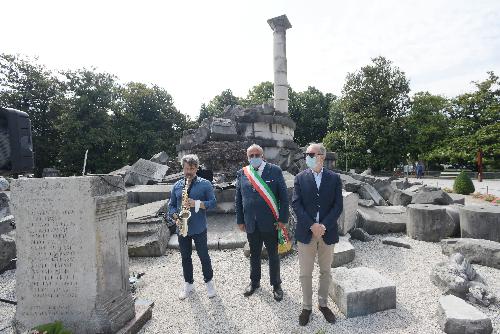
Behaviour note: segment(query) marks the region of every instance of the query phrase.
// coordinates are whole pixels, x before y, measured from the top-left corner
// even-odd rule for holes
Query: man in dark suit
[[[259,145],[253,144],[247,150],[247,155],[250,165],[243,168],[237,173],[236,193],[235,200],[237,223],[241,231],[246,232],[250,248],[250,283],[246,288],[244,294],[247,297],[251,295],[260,287],[261,271],[261,250],[264,243],[269,256],[269,270],[270,282],[273,287],[273,295],[275,300],[280,301],[283,297],[283,292],[281,288],[280,269],[280,261],[278,253],[278,238],[277,223],[282,221],[285,225],[288,221],[288,198],[286,184],[281,169],[277,166],[263,160],[263,150]]]
[[[302,312],[299,317],[299,324],[305,326],[309,321],[312,310],[312,274],[317,253],[320,272],[318,297],[319,309],[329,323],[335,323],[335,316],[327,305],[329,288],[331,280],[331,266],[333,259],[334,244],[339,241],[337,222],[343,209],[342,185],[340,177],[332,171],[323,167],[326,154],[326,150],[322,144],[311,144],[306,150],[306,163],[309,168],[295,176],[292,204],[293,209],[297,217],[297,224],[295,234],[297,242],[299,255],[300,277],[303,296]]]

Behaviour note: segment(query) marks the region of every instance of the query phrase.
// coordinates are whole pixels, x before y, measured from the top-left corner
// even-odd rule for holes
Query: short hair
[[[320,154],[325,155],[326,155],[326,149],[322,143],[311,143],[310,142],[309,147],[314,147],[318,148]]]
[[[257,148],[263,155],[264,151],[263,149],[260,145],[253,143],[255,144],[253,144],[247,148],[247,155],[249,151],[255,148]]]
[[[199,159],[197,155],[195,154],[187,154],[182,157],[181,162],[182,167],[184,167],[184,163],[186,163],[192,166],[194,166],[193,165],[198,167],[199,165]]]

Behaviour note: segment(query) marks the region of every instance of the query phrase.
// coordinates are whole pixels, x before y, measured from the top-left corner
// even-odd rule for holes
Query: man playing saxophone
[[[182,259],[183,274],[185,283],[180,292],[179,298],[184,299],[188,297],[194,289],[193,267],[192,260],[192,241],[194,241],[197,253],[200,260],[209,298],[215,297],[216,293],[213,281],[213,272],[207,244],[207,233],[206,210],[217,206],[212,184],[207,180],[196,176],[199,164],[199,159],[195,154],[184,155],[181,161],[183,168],[184,178],[176,182],[173,187],[168,207],[168,213],[170,217],[176,221],[179,246]]]

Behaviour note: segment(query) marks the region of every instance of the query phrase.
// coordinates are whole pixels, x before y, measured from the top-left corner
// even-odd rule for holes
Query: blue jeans
[[[194,283],[193,274],[193,267],[191,255],[192,255],[192,240],[194,240],[197,253],[201,263],[205,283],[213,279],[213,273],[210,256],[209,257],[207,242],[207,229],[203,232],[195,235],[183,237],[179,235],[178,238],[179,246],[182,259],[183,274],[185,282],[192,284]]]

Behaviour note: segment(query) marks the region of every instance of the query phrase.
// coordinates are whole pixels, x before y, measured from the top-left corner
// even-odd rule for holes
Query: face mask
[[[314,169],[315,168],[317,164],[316,157],[314,157],[306,156],[306,164],[310,169]]]
[[[251,165],[256,169],[260,166],[263,161],[262,158],[251,158],[248,160]]]

